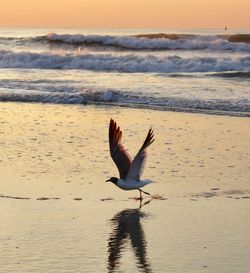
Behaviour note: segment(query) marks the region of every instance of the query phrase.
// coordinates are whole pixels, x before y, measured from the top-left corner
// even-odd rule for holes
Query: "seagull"
[[[122,132],[115,121],[111,118],[109,128],[109,141],[110,153],[113,160],[117,167],[119,172],[120,178],[114,177],[109,178],[106,182],[111,182],[120,188],[124,190],[133,190],[138,189],[140,193],[140,200],[142,200],[142,191],[144,194],[151,195],[148,193],[139,188],[144,187],[144,186],[153,182],[152,180],[141,180],[141,177],[145,163],[146,155],[146,148],[151,145],[154,141],[154,134],[152,129],[150,128],[147,135],[145,140],[142,146],[135,157],[132,161],[130,156],[121,142],[122,136]]]

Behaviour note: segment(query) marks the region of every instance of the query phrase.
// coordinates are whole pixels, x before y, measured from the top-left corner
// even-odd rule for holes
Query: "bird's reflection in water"
[[[138,266],[142,272],[151,272],[150,264],[147,257],[147,246],[142,225],[140,222],[140,219],[147,216],[147,214],[143,212],[139,209],[127,209],[123,210],[115,215],[111,220],[113,226],[113,230],[110,236],[108,243],[108,266],[109,272],[114,272],[119,265],[120,257],[121,259],[123,249],[129,241],[131,242],[132,248],[138,260]]]

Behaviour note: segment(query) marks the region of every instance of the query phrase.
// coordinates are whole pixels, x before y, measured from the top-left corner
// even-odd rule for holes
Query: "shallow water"
[[[1,155],[0,164],[1,181],[0,188],[0,253],[0,271],[5,273],[12,272],[47,272],[174,272],[199,272],[242,273],[249,272],[250,236],[249,137],[249,120],[245,118],[212,116],[132,109],[50,105],[10,103],[0,103],[0,151]],[[143,177],[152,179],[157,182],[145,188],[152,196],[145,196],[140,209],[140,203],[136,198],[140,194],[136,191],[122,191],[111,184],[104,182],[108,177],[116,175],[117,171],[109,155],[107,139],[107,130],[110,117],[114,117],[122,128],[124,141],[132,156],[137,151],[149,127],[153,125],[156,140],[148,150],[148,159]]]
[[[1,200],[1,272],[8,272],[166,272],[239,272],[243,273],[249,271],[249,201],[242,200],[214,198],[209,200],[205,199],[195,202],[180,199],[164,201],[153,201],[141,208],[141,211],[135,208],[139,205],[129,201],[115,201],[103,202],[98,200],[93,202],[65,200],[53,201],[39,201]]]

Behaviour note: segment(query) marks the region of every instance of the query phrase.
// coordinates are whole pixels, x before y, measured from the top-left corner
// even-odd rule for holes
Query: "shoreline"
[[[32,104],[45,105],[49,105],[80,106],[93,106],[93,107],[97,106],[101,108],[105,108],[110,106],[116,108],[114,107],[120,108],[144,110],[153,111],[169,112],[180,113],[195,114],[210,115],[221,116],[242,117],[249,118],[250,116],[250,112],[234,111],[221,110],[205,109],[180,108],[169,107],[167,106],[162,106],[152,105],[148,106],[141,104],[135,105],[137,104],[131,105],[129,105],[121,102],[121,103],[104,102],[104,101],[100,102],[96,101],[91,102],[89,101],[84,101],[81,103],[57,103],[47,102],[25,101],[5,100],[0,100],[0,104],[3,103]]]
[[[150,107],[139,104],[140,105],[125,105],[121,103],[119,104],[106,103],[102,102],[101,103],[95,102],[92,103],[88,102],[84,105],[91,105],[95,106],[96,105],[105,107],[107,106],[118,107],[136,109],[142,109],[147,110],[168,112],[185,113],[198,114],[211,115],[222,116],[243,117],[250,117],[250,112],[233,111],[219,110],[202,109],[182,108],[175,108],[164,106],[150,106]]]

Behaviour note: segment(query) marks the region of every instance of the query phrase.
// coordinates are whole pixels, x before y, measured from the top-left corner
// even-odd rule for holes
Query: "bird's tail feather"
[[[149,179],[146,179],[142,181],[146,184],[145,185],[152,183],[154,183],[156,182]]]

